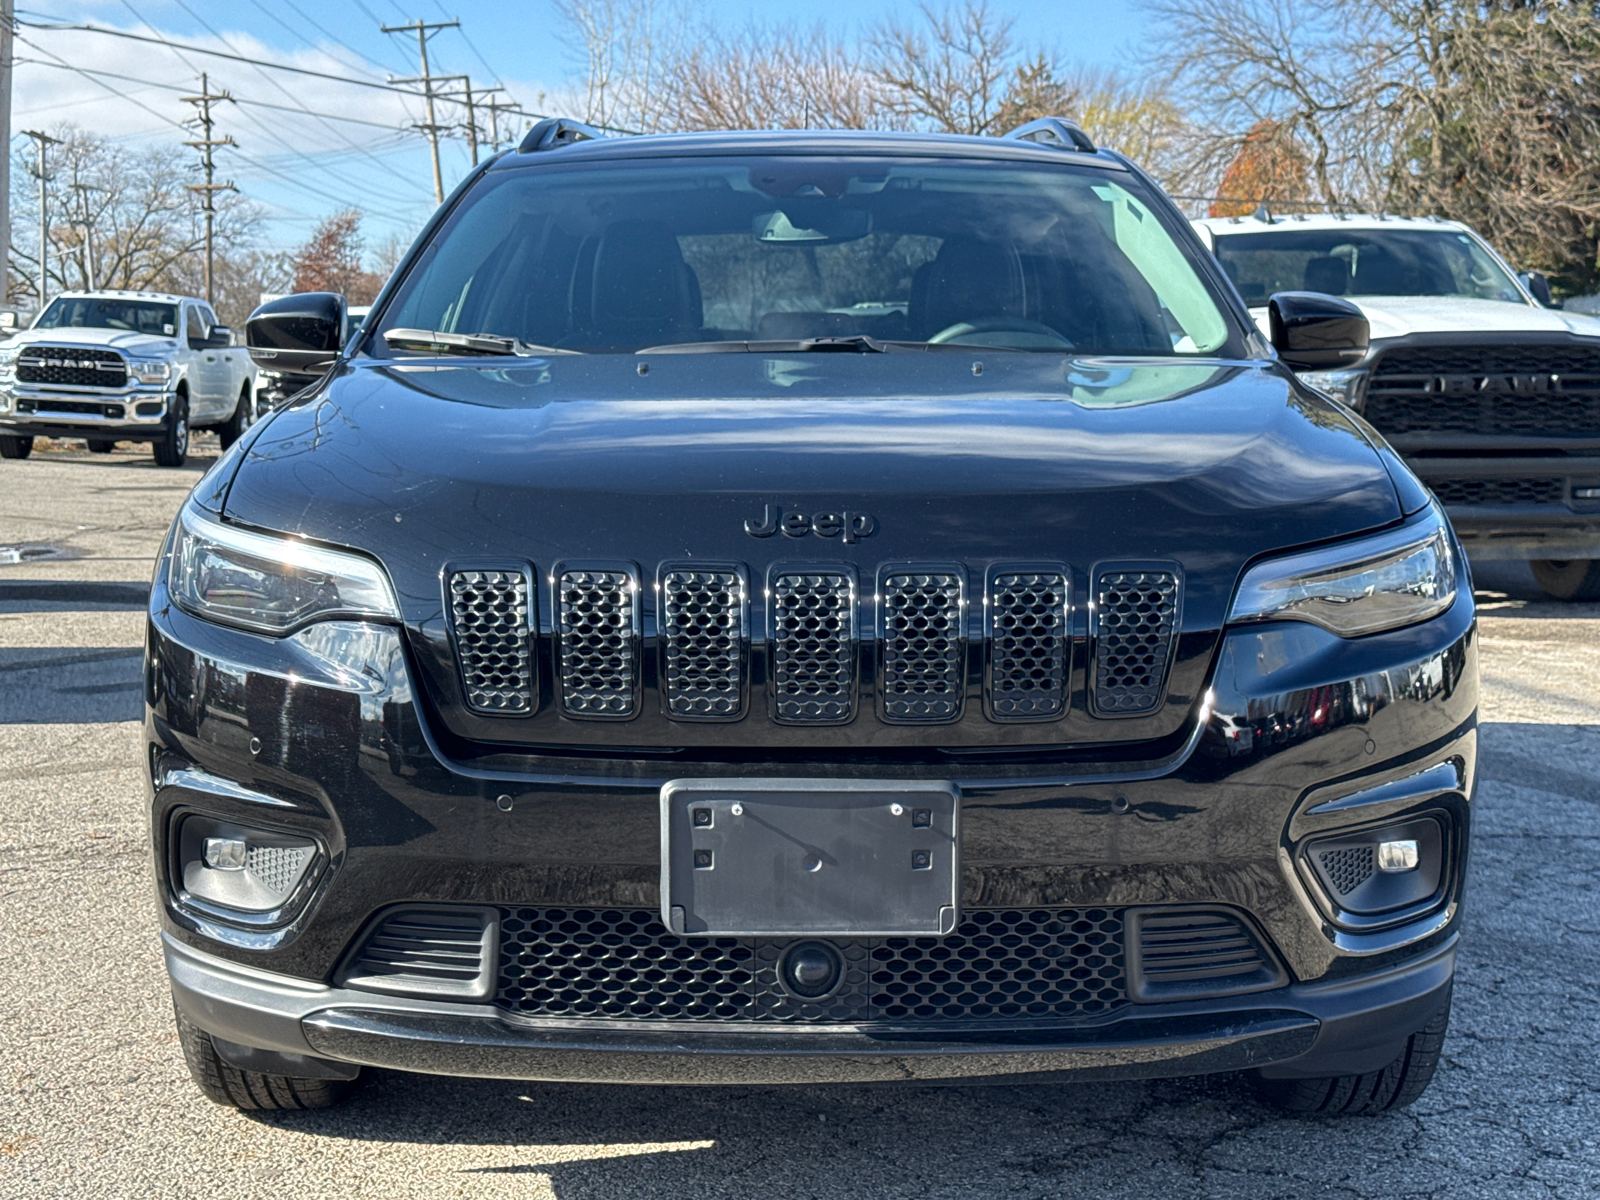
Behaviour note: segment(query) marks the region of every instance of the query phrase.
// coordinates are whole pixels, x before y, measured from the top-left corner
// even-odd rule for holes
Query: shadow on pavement
[[[96,724],[135,721],[142,719],[142,647],[86,648],[33,647],[0,649],[0,724]]]

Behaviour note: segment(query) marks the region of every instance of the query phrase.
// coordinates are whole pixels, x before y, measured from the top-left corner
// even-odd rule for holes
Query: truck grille
[[[1096,676],[1094,700],[1097,711],[1110,714],[1132,714],[1152,711],[1161,701],[1177,621],[1179,584],[1174,572],[1154,570],[1112,570],[1100,572],[1096,589]]]
[[[1600,350],[1565,345],[1409,346],[1384,353],[1377,362],[1367,388],[1364,416],[1386,434],[1453,432],[1486,435],[1600,437]]]
[[[517,908],[502,910],[497,1004],[529,1017],[656,1019],[793,1023],[956,1020],[1003,1022],[1085,1019],[1112,1012],[1127,1003],[1122,914],[1114,909],[977,910],[966,913],[956,932],[943,938],[828,939],[845,961],[845,979],[834,997],[815,1003],[794,999],[778,982],[778,959],[793,939],[684,937],[669,933],[650,910]]]
[[[121,388],[127,381],[126,361],[119,352],[80,347],[36,345],[23,348],[15,365],[17,382],[65,386],[107,388]]]
[[[1037,719],[1058,716],[1065,711],[1068,658],[1067,602],[1069,589],[1064,574],[1052,572],[995,574],[991,594],[991,652],[989,685],[992,715],[998,720]]]
[[[776,719],[799,724],[827,724],[848,721],[854,714],[855,644],[855,589],[852,577],[844,572],[821,571],[781,573],[774,577],[772,587],[772,650]]]
[[[733,718],[741,715],[743,706],[747,597],[743,576],[735,569],[682,568],[665,570],[662,581],[662,632],[666,707],[671,716],[689,719]]]
[[[1451,505],[1560,504],[1564,499],[1564,480],[1558,478],[1525,480],[1464,480],[1460,479],[1428,481],[1428,485],[1442,504]]]
[[[450,576],[450,610],[460,672],[468,706],[477,712],[522,716],[532,711],[534,678],[531,639],[529,580],[521,570],[453,571]]]
[[[882,585],[883,626],[883,665],[882,698],[884,717],[896,721],[949,721],[959,716],[962,706],[964,670],[962,627],[964,614],[962,577],[954,573],[893,573],[885,575]]]
[[[638,588],[632,574],[625,570],[566,570],[558,580],[562,708],[570,716],[622,719],[637,715]]]

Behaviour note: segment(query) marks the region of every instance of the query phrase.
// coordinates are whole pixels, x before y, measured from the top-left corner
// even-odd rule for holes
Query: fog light
[[[1573,489],[1573,498],[1588,500],[1600,499],[1600,487],[1577,487]]]
[[[1377,848],[1377,865],[1379,870],[1385,872],[1401,872],[1415,870],[1419,863],[1419,846],[1416,840],[1382,841]]]
[[[215,870],[240,871],[245,869],[247,858],[247,844],[243,839],[231,838],[206,838],[204,846],[204,861],[206,866]]]

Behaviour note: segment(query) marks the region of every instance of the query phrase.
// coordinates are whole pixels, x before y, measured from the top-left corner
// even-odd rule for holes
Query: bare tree
[[[677,0],[554,0],[564,41],[584,66],[584,119],[595,125],[630,132],[657,132],[666,126],[672,109],[673,67],[680,61],[689,20],[685,6]]]
[[[854,51],[819,24],[806,32],[794,26],[751,26],[734,35],[707,34],[675,66],[675,124],[682,129],[879,128],[896,122],[878,85]]]
[[[1006,110],[1007,84],[1015,72],[1013,31],[1014,19],[995,16],[986,0],[963,0],[962,7],[936,9],[925,0],[919,6],[922,24],[912,24],[894,15],[869,39],[868,68],[886,91],[889,110],[908,122],[951,133],[980,134],[1004,132],[998,127]]]

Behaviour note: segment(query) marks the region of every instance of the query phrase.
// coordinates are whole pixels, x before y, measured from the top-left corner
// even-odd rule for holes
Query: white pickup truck
[[[1276,292],[1305,291],[1341,296],[1358,305],[1370,322],[1371,344],[1365,359],[1349,369],[1301,372],[1302,379],[1360,412],[1384,435],[1443,503],[1471,559],[1525,559],[1543,590],[1565,600],[1600,600],[1600,319],[1553,309],[1542,277],[1519,278],[1495,251],[1467,226],[1445,220],[1321,214],[1274,217],[1263,210],[1255,216],[1198,220],[1194,224],[1267,334],[1268,300]]]
[[[91,451],[105,453],[122,441],[152,442],[156,462],[164,466],[182,466],[187,456],[191,429],[215,428],[226,449],[256,418],[257,372],[248,355],[202,299],[151,292],[97,291],[63,294],[53,299],[29,328],[0,341],[0,458],[26,459],[37,436],[85,438]]]

